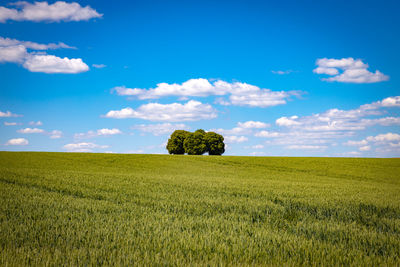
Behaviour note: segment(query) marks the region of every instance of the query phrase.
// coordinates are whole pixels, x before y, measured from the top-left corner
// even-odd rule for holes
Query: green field
[[[25,265],[208,265],[370,265],[400,265],[400,159],[303,158],[203,156],[139,155],[107,154],[0,152],[0,265],[18,266]]]

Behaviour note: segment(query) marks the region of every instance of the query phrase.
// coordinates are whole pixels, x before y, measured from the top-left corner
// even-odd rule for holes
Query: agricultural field
[[[310,158],[150,155],[23,152],[0,152],[0,266],[40,265],[283,265],[322,265],[391,266],[400,265],[400,159]]]

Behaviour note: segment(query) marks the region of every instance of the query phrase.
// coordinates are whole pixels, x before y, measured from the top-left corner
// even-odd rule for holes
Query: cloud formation
[[[310,116],[298,117],[299,116],[283,117],[276,120],[276,124],[279,126],[288,127],[298,129],[305,131],[349,131],[362,130],[369,126],[380,125],[385,126],[400,125],[400,117],[386,117],[369,119],[364,117],[380,115],[384,113],[379,109],[393,107],[400,107],[400,96],[394,96],[383,99],[383,100],[363,105],[356,109],[350,110],[331,109],[324,112],[315,114]]]
[[[135,125],[130,128],[137,130],[138,130],[144,133],[150,133],[156,136],[164,135],[167,134],[171,134],[173,131],[178,130],[188,130],[190,127],[182,123],[178,124],[165,123],[161,123],[159,124],[143,124]]]
[[[106,145],[98,145],[94,143],[82,142],[80,143],[73,143],[67,144],[63,146],[64,149],[70,152],[92,152],[94,148],[95,149],[102,149],[110,147]]]
[[[127,88],[124,86],[113,87],[112,91],[122,96],[128,96],[143,100],[144,99],[156,99],[164,97],[173,96],[182,97],[180,98],[195,97],[220,96],[216,101],[217,104],[226,105],[231,105],[257,107],[267,107],[285,104],[290,97],[295,95],[299,95],[299,91],[273,91],[269,89],[263,89],[256,86],[245,83],[237,82],[230,83],[220,80],[212,82],[206,79],[200,78],[198,79],[191,79],[181,84],[175,84],[161,83],[157,84],[157,87],[148,89],[132,88]],[[229,96],[228,99],[221,97],[223,96]]]
[[[129,107],[119,110],[111,110],[103,117],[120,119],[129,118],[137,118],[152,121],[166,121],[170,122],[183,121],[192,121],[201,120],[212,119],[217,117],[217,112],[211,105],[207,104],[203,104],[197,101],[191,100],[184,104],[177,103],[167,104],[151,103],[142,105],[138,108],[136,110]]]
[[[29,141],[27,139],[23,138],[14,138],[16,139],[11,139],[7,141],[6,145],[28,145],[29,143]]]
[[[0,117],[21,117],[22,115],[15,114],[9,111],[4,112],[0,111]]]
[[[53,130],[49,132],[39,128],[28,128],[30,127],[22,129],[16,131],[19,133],[24,134],[43,134],[47,135],[52,139],[57,139],[62,137],[62,131],[57,130]],[[40,124],[35,124],[38,125],[42,125]]]
[[[21,129],[16,132],[26,134],[38,133],[42,133],[46,132],[42,129],[36,128],[24,128],[26,129]]]
[[[34,42],[28,41],[22,41],[15,39],[0,37],[0,46],[7,47],[9,47],[21,45],[28,49],[37,50],[62,49],[76,49],[76,47],[69,46],[62,42],[57,43],[42,44]]]
[[[374,73],[367,70],[369,66],[361,61],[360,59],[355,59],[351,58],[333,59],[323,58],[316,61],[317,68],[312,71],[315,73],[320,74],[324,74],[329,75],[334,77],[324,78],[322,80],[331,82],[336,81],[336,82],[355,83],[374,83],[378,82],[387,81],[390,77],[377,70]]]
[[[32,72],[55,73],[67,73],[72,74],[84,72],[89,70],[89,67],[79,58],[74,58],[70,59],[66,57],[62,58],[44,53],[28,52],[27,49],[43,50],[61,48],[72,48],[62,43],[57,44],[40,44],[31,42],[21,41],[15,39],[1,38],[0,36],[0,63],[14,63],[21,64],[26,69]]]
[[[98,12],[89,6],[83,7],[78,3],[75,2],[69,3],[62,1],[58,1],[52,4],[48,4],[48,2],[37,2],[31,3],[24,1],[20,1],[12,4],[16,8],[7,8],[0,5],[0,23],[4,23],[8,20],[20,21],[47,22],[74,21],[86,21],[90,19],[102,17]]]
[[[123,134],[122,133],[119,129],[115,128],[111,129],[105,128],[101,129],[96,130],[98,131],[89,131],[86,133],[78,133],[74,135],[74,138],[78,139],[91,138],[99,136],[110,136],[119,134]]]

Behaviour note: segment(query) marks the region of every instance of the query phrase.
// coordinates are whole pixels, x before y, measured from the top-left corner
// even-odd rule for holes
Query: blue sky
[[[399,1],[112,1],[68,1],[30,2],[1,1],[0,7],[0,150],[21,151],[76,151],[130,153],[166,153],[165,143],[173,129],[195,130],[199,128],[216,131],[224,135],[227,144],[226,155],[399,157],[400,153],[400,70]]]

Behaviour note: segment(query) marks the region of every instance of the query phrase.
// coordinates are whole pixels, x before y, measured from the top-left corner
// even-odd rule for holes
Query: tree
[[[204,154],[207,150],[207,148],[204,137],[205,135],[205,131],[201,129],[187,135],[184,141],[184,148],[185,152],[189,155],[200,155]]]
[[[222,155],[225,151],[224,137],[221,135],[214,132],[207,132],[204,137],[207,148],[209,155]]]
[[[169,137],[167,145],[166,147],[170,155],[171,154],[183,154],[185,153],[184,144],[185,139],[190,133],[190,132],[183,130],[175,130],[172,134],[170,138]]]

